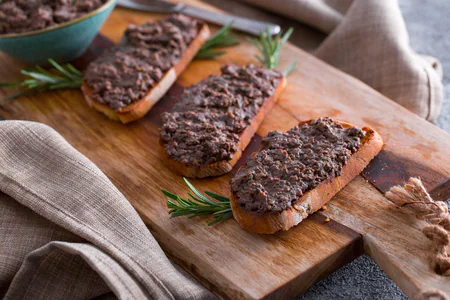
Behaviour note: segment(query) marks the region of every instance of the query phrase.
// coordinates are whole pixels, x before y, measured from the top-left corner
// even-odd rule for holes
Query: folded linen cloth
[[[329,35],[314,52],[317,57],[370,85],[381,93],[422,117],[432,121],[436,120],[440,112],[443,95],[442,76],[442,67],[436,58],[420,56],[412,50],[409,43],[407,30],[397,1],[393,0],[315,0],[240,0],[278,13],[309,25]]]
[[[91,162],[67,143],[57,132],[43,124],[20,121],[0,121],[0,298],[11,299],[172,299],[215,299],[214,295],[198,283],[186,277],[172,265],[131,205],[102,172]]]

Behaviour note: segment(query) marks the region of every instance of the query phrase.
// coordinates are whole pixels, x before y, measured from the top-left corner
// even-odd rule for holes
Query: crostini
[[[266,115],[274,105],[286,84],[285,78],[280,72],[251,65],[243,66],[228,65],[221,67],[221,75],[213,75],[185,89],[180,100],[172,112],[166,112],[162,116],[159,145],[164,162],[169,168],[186,177],[195,177],[199,178],[222,175],[230,171],[239,159]]]
[[[362,172],[369,163],[379,152],[383,145],[382,139],[378,133],[369,127],[359,128],[349,123],[335,121],[330,118],[322,118],[301,123],[287,132],[274,131],[268,134],[263,140],[263,145],[260,150],[252,154],[231,180],[231,206],[234,217],[242,228],[251,232],[263,234],[272,234],[278,231],[285,231],[297,225],[311,214],[318,210],[355,177]]]
[[[180,74],[191,61],[210,35],[208,26],[201,21],[179,14],[173,14],[164,19],[157,22],[143,24],[139,26],[131,25],[127,29],[120,45],[102,55],[88,66],[83,77],[82,91],[89,106],[103,113],[111,119],[124,123],[128,123],[141,118],[150,110],[172,85]]]

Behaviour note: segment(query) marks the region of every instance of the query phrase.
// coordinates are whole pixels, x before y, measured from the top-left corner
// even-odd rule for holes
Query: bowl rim
[[[28,32],[18,33],[0,34],[0,39],[12,38],[16,38],[36,35],[60,29],[80,22],[90,18],[97,14],[106,10],[111,6],[115,4],[117,0],[108,0],[106,3],[94,10],[80,17],[75,19],[58,25],[45,28]]]

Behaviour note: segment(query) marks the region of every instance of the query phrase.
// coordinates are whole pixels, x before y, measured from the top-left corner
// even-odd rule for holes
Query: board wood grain
[[[272,130],[287,130],[301,121],[322,116],[329,116],[362,126],[369,125],[379,131],[386,143],[382,153],[371,163],[362,176],[358,176],[331,201],[328,210],[319,212],[290,231],[268,236],[252,234],[241,230],[233,219],[213,227],[206,227],[209,218],[185,219],[169,219],[165,199],[160,191],[164,188],[184,195],[188,191],[181,179],[165,167],[156,147],[160,113],[170,108],[183,87],[199,81],[213,73],[219,73],[220,66],[227,63],[247,64],[256,62],[253,56],[255,49],[241,36],[241,45],[228,49],[228,53],[218,59],[191,63],[165,98],[141,120],[127,125],[114,122],[88,107],[79,90],[47,92],[8,102],[1,102],[0,113],[6,119],[18,119],[36,121],[50,125],[66,138],[73,146],[99,166],[137,210],[164,250],[177,262],[222,298],[241,299],[279,298],[292,297],[305,290],[315,282],[366,251],[412,299],[422,291],[437,287],[450,295],[450,279],[434,274],[429,263],[431,244],[418,229],[424,225],[395,209],[382,193],[392,185],[402,183],[410,176],[420,176],[428,188],[442,199],[449,197],[448,190],[450,174],[450,136],[435,126],[421,119],[364,84],[291,45],[287,45],[282,54],[280,69],[284,68],[293,60],[299,62],[277,104],[267,116],[242,159],[259,146],[260,138]],[[160,15],[116,8],[100,32],[109,40],[118,43],[126,26],[131,23],[139,24],[164,17]],[[191,181],[201,190],[209,190],[228,195],[230,174],[216,178]],[[2,81],[13,81],[19,78],[20,63],[2,54],[0,58],[0,76]],[[99,47],[108,47],[109,42],[104,40]],[[184,1],[196,5],[205,6],[197,1]],[[326,217],[331,218],[332,222],[325,222]],[[8,94],[3,88],[0,93]]]

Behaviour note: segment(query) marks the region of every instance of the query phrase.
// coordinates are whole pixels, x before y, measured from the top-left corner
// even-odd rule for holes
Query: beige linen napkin
[[[294,19],[314,27],[329,35],[316,50],[314,54],[321,59],[363,81],[391,99],[397,102],[422,117],[434,122],[439,115],[443,96],[442,75],[442,69],[438,60],[434,58],[420,56],[410,48],[407,30],[397,2],[392,0],[278,0],[241,0]]]
[[[210,299],[215,298],[207,289],[178,272],[165,255],[132,206],[96,166],[72,147],[54,130],[42,124],[19,121],[0,121],[0,298],[11,299],[103,299],[117,298],[124,299]]]

